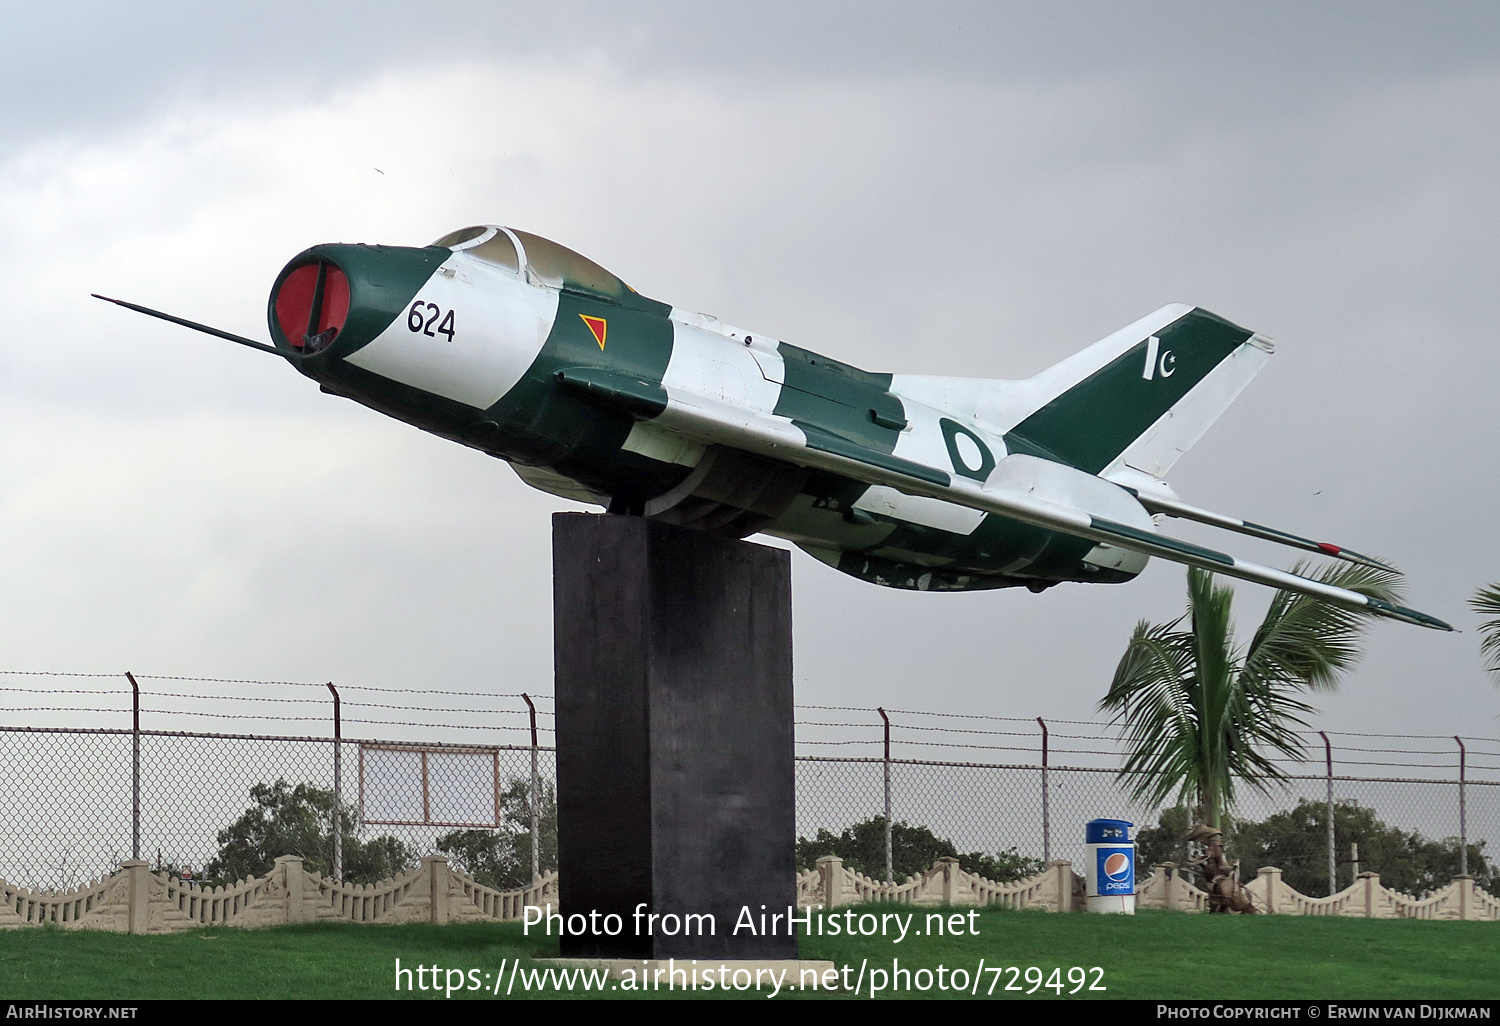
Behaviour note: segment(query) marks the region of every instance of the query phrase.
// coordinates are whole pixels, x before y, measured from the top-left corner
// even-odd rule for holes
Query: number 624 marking
[[[454,312],[451,308],[445,314],[437,304],[416,300],[407,313],[407,328],[412,332],[434,337],[438,334],[446,335],[449,342],[453,341],[455,332],[454,325]],[[436,330],[432,327],[437,322]]]

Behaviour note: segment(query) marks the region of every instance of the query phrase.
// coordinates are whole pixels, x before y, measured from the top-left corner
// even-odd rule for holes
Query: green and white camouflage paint
[[[1036,592],[1063,582],[1121,583],[1138,575],[1153,555],[1431,627],[1450,628],[1428,615],[1160,535],[1157,521],[1180,516],[1338,558],[1379,565],[1367,556],[1184,504],[1164,481],[1169,470],[1259,371],[1274,350],[1269,340],[1206,311],[1182,305],[1165,306],[1033,377],[1017,381],[872,373],[771,337],[644,297],[597,264],[547,239],[499,226],[474,226],[420,248],[339,244],[312,247],[289,262],[272,289],[268,314],[275,351],[328,391],[504,460],[530,485],[560,496],[735,537],[761,532],[790,540],[821,561],[875,585],[927,591],[962,591],[1024,586]],[[203,328],[257,348],[273,347]]]

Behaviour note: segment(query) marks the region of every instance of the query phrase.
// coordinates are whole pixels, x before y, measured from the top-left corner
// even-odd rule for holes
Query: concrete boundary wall
[[[256,928],[300,922],[431,923],[520,920],[525,906],[548,906],[558,912],[557,873],[544,874],[531,886],[505,891],[493,889],[450,867],[445,856],[428,856],[414,870],[370,885],[347,884],[304,869],[300,856],[279,857],[269,874],[210,889],[152,870],[145,861],[125,861],[117,873],[69,891],[34,891],[0,882],[0,928],[51,925],[67,929],[97,929],[121,933],[160,934],[207,926]],[[848,869],[837,856],[826,856],[795,878],[798,907],[839,907],[878,901],[928,906],[998,906],[1053,912],[1081,910],[1083,883],[1068,861],[1053,860],[1041,874],[1017,882],[997,883],[964,871],[955,857],[939,858],[930,869],[901,883],[885,884]],[[1280,869],[1266,867],[1246,886],[1261,911],[1277,914],[1441,920],[1500,921],[1500,900],[1475,887],[1472,877],[1457,877],[1445,888],[1422,900],[1382,887],[1377,873],[1363,873],[1350,888],[1328,898],[1308,898],[1283,883]],[[1208,896],[1174,864],[1161,864],[1137,889],[1138,908],[1206,912]]]
[[[997,883],[963,870],[957,858],[940,856],[931,868],[900,883],[885,884],[845,867],[837,855],[819,858],[815,869],[798,875],[798,907],[816,906],[833,907],[872,902],[891,902],[924,905],[998,905],[1011,908],[1050,911],[1070,911],[1082,904],[1075,901],[1076,879],[1068,861],[1052,861],[1041,874],[1016,882]]]
[[[545,874],[531,886],[505,892],[490,888],[451,868],[444,856],[429,856],[418,867],[396,877],[369,885],[347,884],[304,869],[300,856],[278,857],[270,874],[218,887],[205,888],[150,869],[145,861],[125,861],[116,874],[71,891],[33,891],[0,882],[0,928],[44,925],[143,934],[167,933],[204,926],[255,928],[299,922],[338,921],[365,923],[435,923],[520,919],[525,905],[557,905],[556,873]]]
[[[1346,917],[1500,921],[1500,900],[1474,885],[1473,876],[1456,876],[1448,886],[1421,900],[1383,886],[1378,873],[1362,872],[1351,886],[1329,897],[1308,897],[1290,887],[1282,879],[1282,869],[1264,866],[1245,887],[1260,912],[1274,914],[1341,916]],[[1169,863],[1155,865],[1153,874],[1137,887],[1137,907],[1196,912],[1207,912],[1207,895],[1179,866]]]

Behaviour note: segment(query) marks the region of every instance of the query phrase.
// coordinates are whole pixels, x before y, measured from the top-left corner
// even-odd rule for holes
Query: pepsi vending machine
[[[1097,818],[1086,825],[1086,912],[1133,914],[1135,909],[1134,866],[1135,852],[1131,836],[1132,822]]]

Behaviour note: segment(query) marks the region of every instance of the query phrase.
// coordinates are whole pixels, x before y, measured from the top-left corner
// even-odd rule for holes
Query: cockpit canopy
[[[616,301],[624,299],[633,291],[615,275],[580,254],[547,239],[522,231],[494,226],[471,226],[446,234],[431,245],[461,252],[520,274],[524,260],[527,280],[554,288],[582,293]]]

